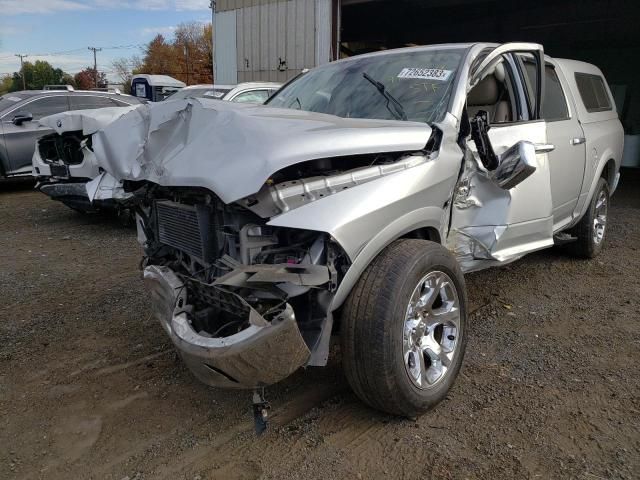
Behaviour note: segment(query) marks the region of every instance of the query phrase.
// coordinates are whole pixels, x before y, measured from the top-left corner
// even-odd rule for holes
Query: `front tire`
[[[610,198],[610,191],[608,182],[604,178],[600,178],[593,196],[590,203],[588,210],[578,224],[572,229],[571,233],[578,238],[576,242],[567,245],[567,249],[572,255],[584,258],[595,258],[602,250],[605,238],[608,215],[608,209]]]
[[[466,345],[467,299],[464,278],[455,258],[441,245],[429,241],[404,239],[396,241],[385,249],[364,272],[347,301],[343,312],[341,337],[343,365],[347,379],[357,396],[371,407],[396,415],[414,417],[428,410],[444,399],[453,384],[461,366]]]

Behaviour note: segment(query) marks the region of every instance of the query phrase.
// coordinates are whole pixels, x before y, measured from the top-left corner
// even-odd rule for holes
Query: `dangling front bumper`
[[[171,339],[184,361],[197,378],[207,385],[228,388],[250,388],[274,384],[289,376],[309,360],[310,352],[300,333],[292,307],[288,305],[280,316],[269,322],[247,304],[250,326],[237,334],[227,337],[211,338],[200,334],[192,328],[186,312],[189,292],[186,285],[168,267],[150,266],[144,270],[144,280],[151,297],[154,313]],[[226,293],[231,297],[229,305],[242,300],[234,294]]]

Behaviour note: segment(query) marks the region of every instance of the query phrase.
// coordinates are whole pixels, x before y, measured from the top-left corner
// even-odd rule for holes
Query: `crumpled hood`
[[[224,202],[229,203],[258,192],[271,175],[288,166],[309,160],[358,154],[422,150],[427,145],[432,129],[424,123],[375,120],[345,119],[330,115],[295,110],[246,105],[207,99],[190,99],[162,102],[130,109],[118,118],[106,123],[93,133],[92,144],[97,160],[101,167],[119,180],[146,180],[166,186],[181,186],[204,187],[216,193]],[[76,112],[86,118],[87,112]]]

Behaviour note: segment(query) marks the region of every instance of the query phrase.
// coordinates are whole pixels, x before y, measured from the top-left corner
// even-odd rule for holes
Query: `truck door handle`
[[[535,144],[535,150],[536,154],[550,153],[551,152],[555,150],[555,145],[551,144]]]
[[[578,137],[571,139],[570,144],[574,146],[580,145],[586,143],[586,138],[584,137]]]

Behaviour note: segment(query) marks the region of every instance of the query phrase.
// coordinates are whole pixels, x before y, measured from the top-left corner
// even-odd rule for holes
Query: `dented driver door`
[[[451,226],[447,242],[465,272],[477,270],[514,261],[526,254],[553,245],[553,222],[550,174],[547,153],[554,148],[547,143],[545,122],[540,119],[539,102],[544,88],[542,70],[536,95],[539,101],[531,102],[522,86],[521,74],[511,55],[517,52],[530,52],[542,62],[544,56],[541,46],[533,44],[510,44],[499,47],[484,58],[480,65],[471,72],[467,98],[467,110],[477,133],[467,141],[463,171],[457,186],[452,207]],[[530,172],[513,183],[499,182],[500,172],[509,161],[509,149],[517,144],[526,146]],[[488,158],[484,146],[494,153],[493,159]],[[485,146],[478,138],[478,128],[484,138]],[[482,115],[489,125],[482,125]]]

